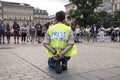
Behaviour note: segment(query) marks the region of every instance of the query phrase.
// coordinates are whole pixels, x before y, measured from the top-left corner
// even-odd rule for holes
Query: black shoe
[[[58,61],[60,60],[56,61],[55,66],[56,64],[56,68],[55,69],[57,74],[60,74],[62,71],[62,66],[60,65],[60,61]]]
[[[13,43],[16,44],[16,42]]]
[[[16,43],[19,44],[19,42]]]
[[[5,44],[5,42],[2,43]]]
[[[0,43],[1,45],[1,41]]]
[[[67,70],[67,62],[63,62],[62,65],[62,70]]]

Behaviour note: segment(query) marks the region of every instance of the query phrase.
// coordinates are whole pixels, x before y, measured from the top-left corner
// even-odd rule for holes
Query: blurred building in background
[[[33,23],[41,22],[41,24],[46,24],[48,21],[48,12],[46,10],[42,10],[38,8],[34,8],[34,7],[28,4],[24,3],[20,3],[10,2],[4,1],[0,1],[0,20],[4,20],[5,23],[10,23],[8,24],[12,25],[15,19],[21,27],[24,23],[31,23],[35,22]]]
[[[113,13],[115,11],[120,10],[120,0],[103,0],[103,3],[97,8],[97,12],[103,11],[107,11],[109,13]]]
[[[120,10],[120,0],[112,0],[113,4],[114,2],[113,7],[113,11]]]
[[[49,18],[48,13],[46,10],[42,10],[38,8],[35,8],[34,11],[34,23],[40,22],[42,25],[46,24],[48,21],[49,23],[48,18]]]
[[[0,2],[0,19],[2,19],[2,4]]]
[[[70,3],[65,5],[66,13],[66,22],[70,24],[72,21],[74,21],[74,20],[70,20],[67,18],[69,15],[70,10],[76,10],[77,8],[78,7],[74,4]]]
[[[32,5],[20,3],[9,2],[1,1],[0,5],[1,3],[1,9],[0,7],[2,15],[1,19],[4,20],[5,23],[9,23],[11,26],[13,24],[14,20],[18,20],[16,21],[21,25],[23,25],[25,23],[33,22],[34,19],[33,16],[34,7],[30,6]]]
[[[56,23],[56,20],[55,15],[50,15],[49,18],[49,22]]]
[[[112,13],[113,11],[113,4],[112,0],[103,0],[103,3],[97,8],[97,12],[106,11],[109,13]]]

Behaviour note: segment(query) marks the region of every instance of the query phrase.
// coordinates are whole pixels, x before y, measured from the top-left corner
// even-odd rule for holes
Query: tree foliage
[[[116,11],[115,10],[113,17],[113,21],[112,22],[113,26],[117,27],[120,26],[120,10]]]
[[[102,25],[106,28],[110,27],[112,24],[113,19],[111,14],[106,12],[107,11],[102,11],[97,13],[96,14],[97,20],[97,24],[100,25]]]
[[[69,0],[69,1],[77,6],[77,9],[75,10],[71,10],[69,14],[71,16],[68,16],[68,19],[75,19],[76,24],[78,24],[82,26],[85,26],[89,24],[90,25],[94,23],[96,23],[96,19],[95,14],[96,16],[95,11],[95,10],[102,2],[102,0]]]

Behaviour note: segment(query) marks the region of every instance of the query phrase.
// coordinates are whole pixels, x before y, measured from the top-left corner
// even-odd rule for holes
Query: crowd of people
[[[36,24],[34,23],[33,23],[29,24],[31,23],[24,24],[21,26],[16,22],[18,21],[14,21],[13,25],[11,26],[10,27],[9,23],[7,23],[5,24],[3,20],[1,20],[0,25],[0,44],[4,44],[6,43],[10,44],[10,40],[11,36],[14,36],[14,44],[19,44],[20,40],[21,40],[22,43],[29,42],[34,42],[32,43],[36,42],[41,43],[41,41],[43,41],[45,34],[46,30],[45,27],[42,26],[40,22],[37,22]],[[101,42],[103,42],[105,41],[105,37],[104,37],[107,33],[110,37],[111,35],[111,41],[119,41],[120,43],[120,26],[119,29],[115,30],[112,26],[109,30],[106,30],[102,24],[99,28],[94,24],[91,26],[89,25],[84,28],[81,28],[80,25],[75,25],[75,24],[73,21],[71,24],[71,28],[73,32],[73,35],[75,39],[74,40],[75,43],[77,43],[81,42],[85,40],[89,42],[92,40],[93,42],[97,42],[98,40],[98,35]],[[55,23],[51,22],[50,23],[48,27],[53,25]],[[4,41],[6,41],[7,39],[7,42]],[[5,39],[6,36],[6,40]]]
[[[75,38],[75,42],[77,43],[82,42],[82,39],[85,40],[89,41],[88,42],[92,40],[93,42],[97,42],[98,40],[98,35],[101,42],[103,42],[105,41],[105,35],[107,35],[111,37],[111,41],[116,41],[120,42],[120,27],[116,30],[115,28],[111,27],[109,30],[105,29],[103,25],[102,25],[98,28],[94,23],[91,27],[90,25],[86,26],[86,28],[81,28],[80,25],[76,25],[73,23],[72,22],[71,27],[73,31],[73,34]]]
[[[6,43],[10,44],[11,35],[12,36],[14,36],[14,44],[19,44],[20,40],[21,40],[22,43],[29,42],[33,42],[33,44],[36,40],[38,43],[42,43],[41,42],[44,36],[44,28],[41,24],[40,22],[39,22],[35,24],[34,23],[30,24],[29,23],[25,24],[24,23],[21,27],[17,22],[18,21],[14,21],[13,25],[11,26],[10,27],[9,23],[7,23],[5,24],[3,20],[0,22],[0,44],[5,44]],[[5,36],[7,40],[7,42],[5,42],[5,41]]]

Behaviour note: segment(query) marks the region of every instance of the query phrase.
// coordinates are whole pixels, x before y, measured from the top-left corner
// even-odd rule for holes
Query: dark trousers
[[[97,32],[93,32],[95,33],[92,33],[93,37],[93,42],[96,41],[97,43]]]
[[[3,40],[4,43],[5,32],[2,30],[0,30],[0,43],[1,41],[1,37]]]
[[[19,31],[14,31],[14,40],[16,43],[16,36],[17,38],[18,43],[19,41]]]
[[[27,34],[26,33],[22,33],[21,37],[22,35],[22,43],[24,41],[25,43]]]
[[[7,39],[10,39],[11,33],[10,32],[6,32],[6,35]]]
[[[48,61],[48,63],[49,67],[55,69],[56,65],[55,64],[55,60],[53,58],[49,58]],[[60,60],[62,63],[68,62],[69,59],[70,61],[70,57],[65,57]]]
[[[86,38],[89,43],[90,40],[90,33],[86,33]]]
[[[119,37],[119,43],[120,41],[120,30],[118,35]]]
[[[80,37],[80,33],[77,33],[76,36],[76,41],[79,42]]]
[[[10,43],[11,32],[10,34],[9,30],[7,33],[6,31],[6,35],[8,43]]]

